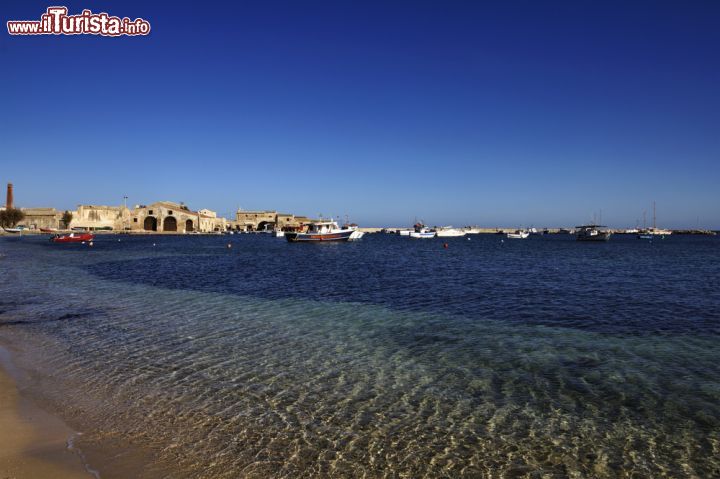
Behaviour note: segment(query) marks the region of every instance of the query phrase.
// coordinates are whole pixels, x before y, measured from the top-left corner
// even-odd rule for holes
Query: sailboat
[[[672,230],[657,228],[656,223],[656,204],[653,200],[653,226],[649,228],[644,229],[638,232],[638,239],[652,239],[653,236],[664,236],[672,234]]]

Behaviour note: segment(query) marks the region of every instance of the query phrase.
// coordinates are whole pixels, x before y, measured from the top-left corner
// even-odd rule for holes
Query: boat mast
[[[657,229],[656,228],[656,204],[654,200],[653,202],[653,230]]]

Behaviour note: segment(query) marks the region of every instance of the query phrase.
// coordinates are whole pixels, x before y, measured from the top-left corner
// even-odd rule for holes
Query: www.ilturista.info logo
[[[42,15],[40,21],[7,21],[8,33],[12,35],[46,35],[51,34],[58,35],[63,34],[68,35],[87,34],[108,36],[135,35],[149,35],[151,28],[149,22],[141,18],[133,20],[111,16],[106,13],[95,14],[86,8],[80,15],[67,15],[68,11],[67,7],[48,7],[46,13]]]

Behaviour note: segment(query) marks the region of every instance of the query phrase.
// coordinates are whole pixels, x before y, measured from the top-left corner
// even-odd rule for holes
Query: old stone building
[[[225,231],[229,228],[228,221],[224,218],[218,217],[216,212],[206,209],[198,210],[200,222],[199,232],[212,232]]]
[[[238,209],[236,213],[236,217],[234,225],[236,229],[243,231],[255,231],[267,229],[274,229],[276,221],[277,213],[276,211],[253,211]]]
[[[163,232],[191,232],[198,231],[200,221],[200,217],[198,212],[191,211],[188,207],[183,204],[165,201],[161,201],[148,205],[137,205],[131,213],[130,229],[136,231],[140,230],[144,231]]]
[[[25,215],[25,219],[18,223],[18,226],[23,226],[31,230],[42,229],[57,229],[66,227],[60,223],[63,213],[53,208],[21,208],[21,210]]]
[[[245,231],[258,231],[291,228],[298,228],[303,225],[314,221],[307,217],[267,210],[254,211],[237,209],[235,221],[231,223],[231,228],[236,230]]]
[[[79,227],[91,230],[107,229],[116,230],[121,230],[130,229],[130,225],[131,215],[130,210],[124,207],[87,205],[79,205],[76,211],[72,212],[73,214],[72,227]]]

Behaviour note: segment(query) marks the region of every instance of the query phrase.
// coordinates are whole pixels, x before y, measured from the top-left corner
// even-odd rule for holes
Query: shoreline
[[[50,478],[59,479],[78,479],[99,478],[99,474],[92,470],[84,463],[82,455],[78,450],[73,448],[73,442],[80,435],[58,417],[47,412],[36,405],[31,399],[24,397],[13,374],[15,370],[10,358],[11,354],[6,348],[0,346],[0,430],[4,431],[0,436],[0,477],[16,479]]]

